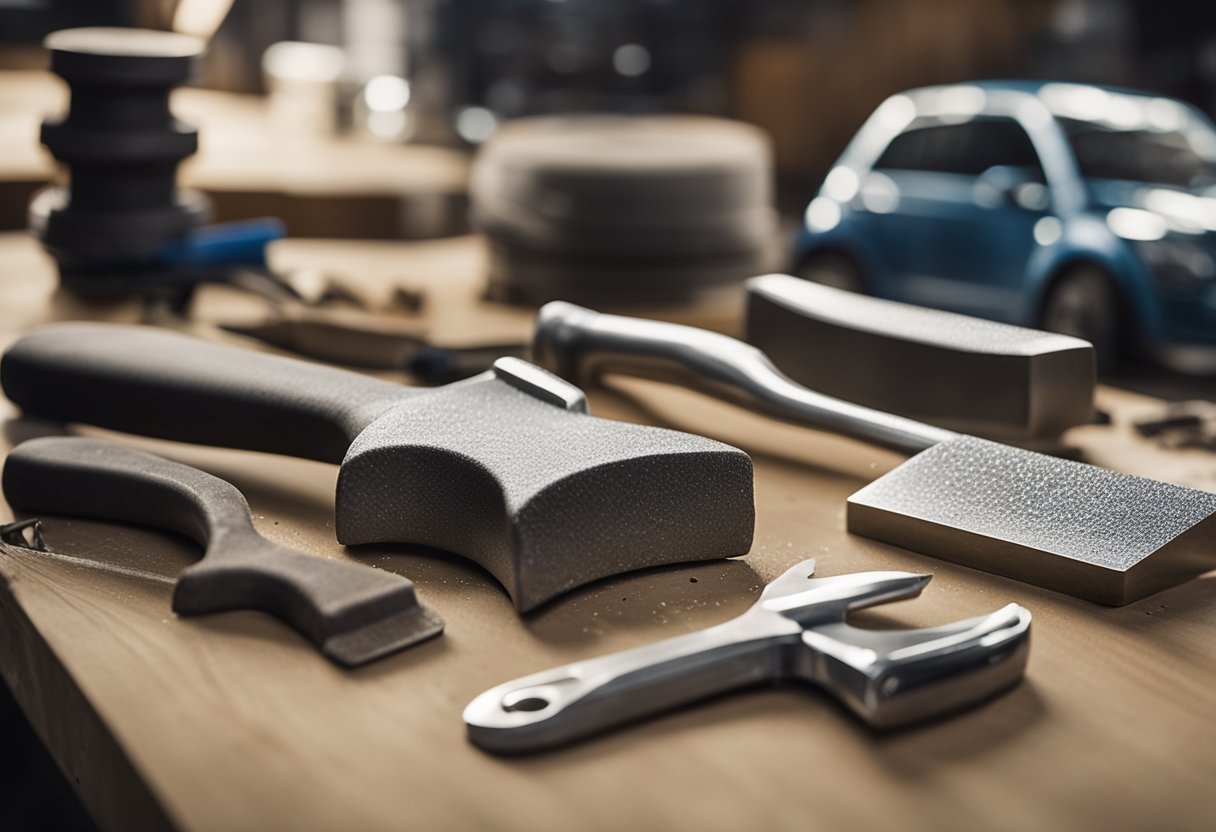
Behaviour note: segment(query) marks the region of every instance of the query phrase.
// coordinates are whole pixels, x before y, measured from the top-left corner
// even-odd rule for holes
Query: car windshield
[[[1216,160],[1201,154],[1187,135],[1180,131],[1157,131],[1145,129],[1117,129],[1087,121],[1059,118],[1077,161],[1081,175],[1087,178],[1109,179],[1170,185],[1198,189],[1216,185]]]

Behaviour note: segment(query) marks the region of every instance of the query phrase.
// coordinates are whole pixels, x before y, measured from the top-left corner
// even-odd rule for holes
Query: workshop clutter
[[[964,31],[981,17],[924,3],[396,3],[389,0],[130,0],[173,16],[172,31],[131,28],[81,0],[98,19],[74,21],[56,9],[23,39],[40,65],[0,66],[0,147],[37,154],[10,195],[21,232],[0,237],[0,397],[8,407],[0,464],[0,737],[7,689],[101,828],[268,829],[803,829],[1208,829],[1216,734],[1196,692],[1216,687],[1211,630],[1216,506],[1206,449],[1216,447],[1216,402],[1153,403],[1096,375],[1129,314],[1163,312],[1132,292],[1114,304],[1124,260],[1204,339],[1216,335],[1216,221],[1216,127],[1167,89],[1140,95],[1071,82],[966,82],[973,72],[1054,74],[1052,65],[978,54],[1037,34],[994,0],[993,32]],[[1092,4],[1051,0],[1038,11],[1077,45]],[[0,775],[0,828],[77,828],[35,811],[17,823]],[[11,13],[0,6],[0,33],[20,44]],[[929,73],[941,86],[887,95]],[[886,98],[850,143],[848,123]],[[952,65],[954,41],[977,54]]]
[[[1123,605],[1208,571],[1216,526],[1216,495],[961,434],[824,395],[791,381],[761,350],[723,334],[671,323],[598,313],[557,301],[541,309],[533,348],[539,362],[569,378],[585,376],[587,368],[681,383],[790,422],[838,434],[909,455],[910,459],[849,497],[846,525],[851,532],[1100,603]]]
[[[589,416],[582,390],[518,358],[499,358],[491,371],[467,381],[425,391],[318,364],[254,352],[148,328],[73,322],[42,327],[24,336],[5,353],[0,369],[4,393],[28,415],[100,426],[148,436],[280,454],[341,464],[336,496],[335,533],[342,545],[395,542],[433,546],[468,557],[496,576],[522,613],[593,580],[638,569],[745,554],[751,546],[754,521],[752,462],[745,452],[699,435]],[[143,520],[167,522],[150,507]]]

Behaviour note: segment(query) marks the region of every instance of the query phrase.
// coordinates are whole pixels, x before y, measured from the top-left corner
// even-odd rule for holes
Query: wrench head
[[[848,708],[874,728],[887,729],[940,717],[990,698],[1017,683],[1023,677],[1029,654],[1030,612],[1014,603],[993,613],[933,628],[886,631],[866,630],[841,622],[804,630],[797,675],[832,691]]]
[[[816,564],[812,558],[795,565],[766,586],[753,611],[781,615],[797,622],[805,628],[824,622],[842,621],[848,612],[919,595],[931,579],[930,575],[894,571],[855,573],[822,578],[813,578]]]
[[[988,698],[1021,679],[1028,659],[1030,612],[1013,603],[991,614],[926,629],[872,630],[855,627],[846,622],[848,612],[918,596],[931,580],[929,575],[900,572],[867,572],[814,579],[814,560],[799,563],[767,586],[752,613],[778,615],[795,620],[804,630],[789,664],[797,676],[828,690],[873,728],[891,728],[935,717]]]

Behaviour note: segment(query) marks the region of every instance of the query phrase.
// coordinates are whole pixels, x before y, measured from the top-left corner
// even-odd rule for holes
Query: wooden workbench
[[[521,618],[489,575],[463,559],[404,546],[338,547],[331,518],[336,467],[247,453],[120,438],[230,479],[246,493],[263,534],[321,557],[349,558],[411,577],[423,599],[448,620],[445,636],[354,672],[338,670],[277,621],[250,611],[183,620],[170,613],[171,580],[198,552],[182,539],[145,530],[47,516],[46,539],[57,553],[149,573],[144,579],[6,546],[0,548],[0,672],[102,828],[176,828],[192,830],[609,829],[1211,830],[1216,811],[1216,577],[1208,576],[1120,609],[1105,608],[845,534],[846,495],[900,461],[891,454],[768,421],[682,391],[637,382],[591,393],[592,409],[602,415],[697,430],[746,448],[756,459],[756,544],[747,558],[646,572],[598,582]],[[521,759],[491,757],[466,743],[460,711],[481,690],[526,673],[702,628],[736,615],[753,602],[762,585],[805,556],[818,558],[820,575],[875,569],[924,570],[935,576],[922,598],[865,617],[873,623],[925,626],[983,613],[1015,600],[1034,612],[1033,646],[1026,682],[996,701],[937,723],[879,737],[812,688],[761,689],[715,700],[555,752]],[[481,252],[471,238],[416,244],[287,242],[275,254],[281,264],[341,264],[372,282],[411,279],[438,287],[430,307],[438,329],[525,333],[530,315],[475,301]],[[1117,424],[1080,428],[1067,436],[1090,460],[1118,469],[1216,490],[1216,466],[1210,453],[1159,450],[1132,435],[1126,420],[1155,401],[1105,388],[1100,397]],[[0,236],[0,288],[5,342],[40,319],[82,314],[82,307],[53,297],[49,265],[28,239]],[[9,421],[8,442],[61,427]],[[90,314],[122,320],[132,312],[119,304]]]

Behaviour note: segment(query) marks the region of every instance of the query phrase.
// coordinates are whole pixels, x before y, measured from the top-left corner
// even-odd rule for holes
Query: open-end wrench
[[[983,700],[1016,683],[1022,676],[1028,659],[1031,613],[1014,603],[990,614],[927,629],[872,630],[855,627],[845,621],[848,612],[919,595],[932,576],[902,572],[868,572],[813,579],[814,559],[796,564],[765,588],[759,600],[741,616],[711,628],[642,647],[534,674],[490,689],[473,700],[464,711],[470,742],[495,753],[522,753],[553,747],[648,715],[737,688],[783,680],[804,680],[829,691],[871,727],[884,729],[932,718]]]

